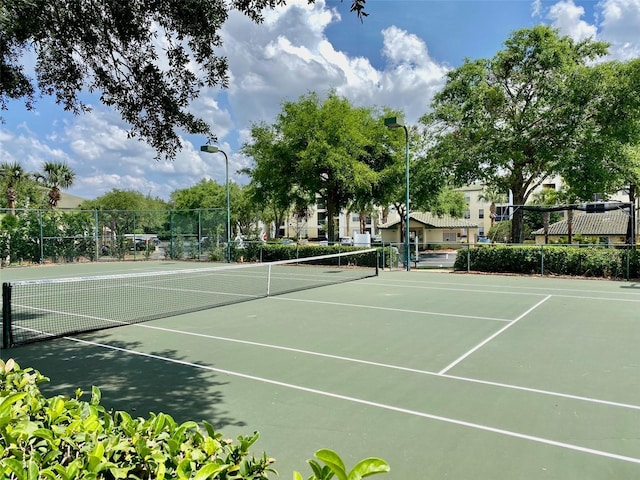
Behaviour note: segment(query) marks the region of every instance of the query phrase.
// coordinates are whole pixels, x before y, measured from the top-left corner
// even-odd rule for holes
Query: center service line
[[[567,443],[507,430],[417,411],[343,395],[255,376],[185,361],[137,351],[100,343],[83,340],[71,337],[62,337],[68,340],[84,344],[113,350],[163,361],[206,370],[237,377],[292,389],[378,408],[466,427],[535,442],[547,445],[636,464],[640,464],[640,458],[632,457],[589,448]],[[516,319],[513,323],[526,314]]]
[[[438,373],[440,375],[444,374],[460,362],[492,340],[499,335],[512,326],[535,309],[551,298],[550,294],[511,322],[480,343],[457,359]]]

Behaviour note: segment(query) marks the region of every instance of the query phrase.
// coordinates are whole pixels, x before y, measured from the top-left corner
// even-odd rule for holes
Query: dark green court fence
[[[17,209],[12,211],[0,209],[0,256],[3,265],[55,262],[94,261],[105,259],[131,260],[157,258],[198,258],[203,255],[223,258],[226,246],[226,209],[171,210],[167,211],[81,210],[43,210]]]

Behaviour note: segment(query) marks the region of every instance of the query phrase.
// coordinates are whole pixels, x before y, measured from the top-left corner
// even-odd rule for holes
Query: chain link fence
[[[91,210],[31,209],[0,209],[0,257],[2,265],[118,260],[143,260],[173,258],[178,259],[199,259],[204,256],[210,260],[225,258],[227,232],[226,209],[169,210],[165,211]]]

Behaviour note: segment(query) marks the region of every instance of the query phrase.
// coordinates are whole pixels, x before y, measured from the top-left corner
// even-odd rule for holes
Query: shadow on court
[[[129,355],[121,352],[88,345],[80,345],[64,339],[59,339],[2,351],[2,359],[14,358],[22,368],[32,367],[52,380],[39,386],[46,396],[62,395],[73,398],[78,387],[84,392],[83,400],[90,400],[92,386],[100,387],[102,395],[102,405],[109,409],[128,411],[133,416],[148,417],[149,412],[170,414],[177,422],[208,420],[217,430],[229,426],[245,426],[244,422],[231,417],[228,412],[219,408],[223,403],[222,389],[226,383],[217,381],[215,372],[209,372],[154,358]],[[179,361],[184,359],[175,349],[150,353],[160,357],[167,357]],[[111,342],[112,346],[124,349],[137,350],[140,346],[140,342]]]

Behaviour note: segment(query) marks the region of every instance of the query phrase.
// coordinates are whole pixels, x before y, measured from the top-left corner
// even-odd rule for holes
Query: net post
[[[379,267],[380,255],[380,251],[378,250],[376,250],[375,255],[376,256],[375,263],[375,276],[378,276],[379,274]],[[384,256],[383,257],[384,259]]]
[[[12,337],[11,333],[11,285],[6,282],[2,284],[2,303],[3,307],[2,320],[2,336],[3,348],[6,349],[10,348],[11,344]]]
[[[271,277],[271,270],[272,265],[270,264],[269,263],[268,268],[267,283],[266,296],[269,297],[270,295]]]

